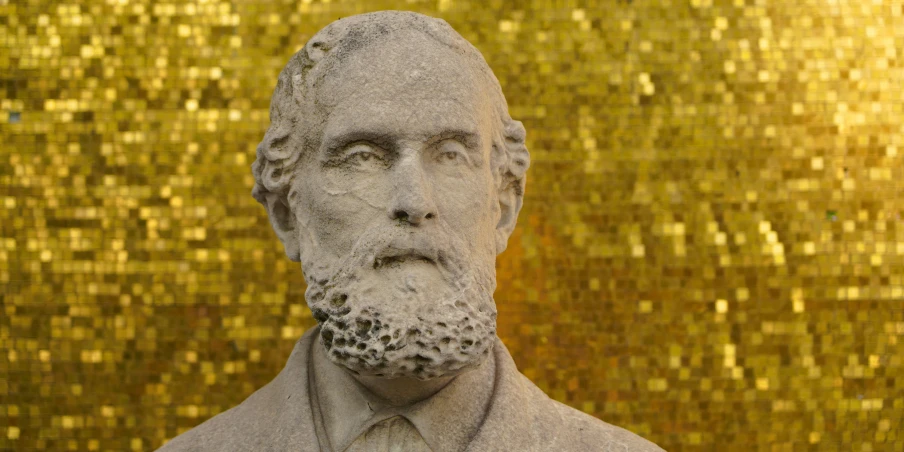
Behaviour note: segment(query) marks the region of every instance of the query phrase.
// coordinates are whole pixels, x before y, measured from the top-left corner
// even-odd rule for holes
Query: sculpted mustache
[[[365,267],[377,267],[383,262],[398,257],[413,255],[423,257],[431,261],[444,271],[454,274],[458,273],[463,269],[466,258],[462,252],[467,249],[454,234],[446,233],[440,228],[437,232],[414,234],[393,229],[381,229],[377,228],[369,231],[361,236],[355,244],[352,250],[337,266],[338,272]]]

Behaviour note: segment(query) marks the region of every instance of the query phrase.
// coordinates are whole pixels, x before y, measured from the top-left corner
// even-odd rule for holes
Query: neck
[[[329,359],[326,349],[317,341],[314,354],[318,356],[317,360],[328,366],[334,366],[350,376],[384,404],[399,407],[404,407],[421,401],[431,397],[444,388],[458,377],[476,370],[485,366],[488,359],[483,359],[477,366],[462,373],[425,380],[407,377],[390,378],[358,375],[354,373],[344,366],[333,362]]]
[[[420,380],[408,377],[388,378],[356,375],[343,368],[347,372],[357,381],[374,395],[383,400],[386,404],[394,406],[406,406],[426,399],[434,395],[454,380],[455,376],[442,377],[426,380]]]

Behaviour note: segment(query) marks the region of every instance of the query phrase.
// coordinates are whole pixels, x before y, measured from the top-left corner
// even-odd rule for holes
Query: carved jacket
[[[467,451],[609,451],[630,452],[663,451],[658,446],[629,431],[609,424],[551,399],[517,370],[514,361],[503,343],[498,338],[493,349],[496,380],[484,421],[468,445]],[[171,440],[159,450],[165,452],[188,451],[305,451],[318,452],[322,450],[313,418],[309,363],[320,329],[316,327],[307,331],[296,344],[283,370],[269,383],[254,393],[238,406],[217,415],[191,430]]]

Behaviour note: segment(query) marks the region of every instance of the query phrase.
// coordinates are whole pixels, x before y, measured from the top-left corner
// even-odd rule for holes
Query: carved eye
[[[382,152],[378,149],[372,146],[363,143],[359,143],[353,145],[346,150],[343,161],[349,164],[364,168],[373,167],[384,164],[384,158]]]
[[[363,152],[358,152],[354,154],[350,157],[355,158],[356,158],[360,161],[366,162],[372,159],[373,158],[380,158],[375,154],[371,152],[365,152],[367,151]]]
[[[461,143],[455,140],[449,139],[440,143],[437,150],[437,158],[441,163],[454,164],[464,163],[467,162],[466,149]]]

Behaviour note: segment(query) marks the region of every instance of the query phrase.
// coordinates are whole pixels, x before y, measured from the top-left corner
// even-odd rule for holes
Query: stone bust
[[[662,449],[636,435],[550,399],[517,370],[508,350],[496,336],[495,259],[505,249],[521,208],[529,159],[523,124],[511,118],[499,83],[480,53],[444,21],[411,12],[384,11],[339,19],[316,34],[281,70],[270,107],[271,124],[256,152],[253,195],[265,208],[289,259],[300,262],[308,287],[304,296],[318,324],[298,341],[284,369],[272,381],[238,405],[165,444],[162,450],[273,451],[490,451],[650,451]]]

